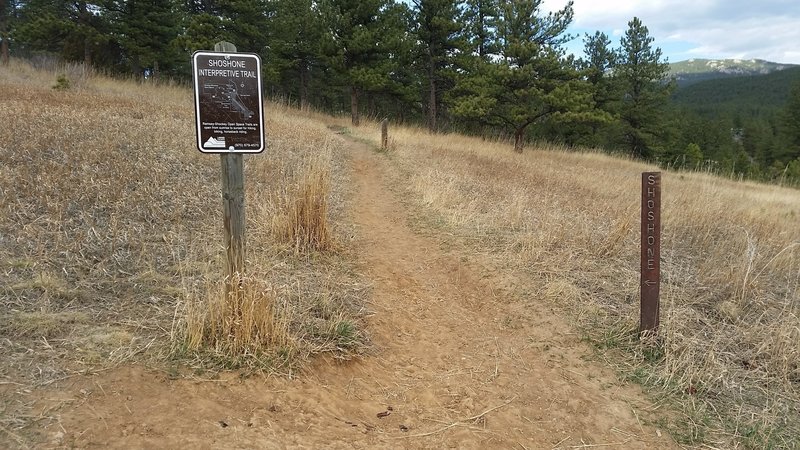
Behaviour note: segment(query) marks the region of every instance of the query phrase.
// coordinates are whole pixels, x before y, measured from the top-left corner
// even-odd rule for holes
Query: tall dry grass
[[[194,297],[184,304],[177,322],[173,338],[183,352],[199,352],[208,351],[229,366],[247,365],[247,358],[255,358],[254,365],[280,369],[291,362],[292,353],[294,349],[286,313],[290,309],[285,305],[280,305],[280,298],[269,283],[261,279],[246,276],[230,290],[225,281],[209,284],[199,293],[202,297]],[[265,357],[270,358],[269,363],[259,360]]]
[[[306,250],[326,251],[332,248],[332,241],[331,232],[328,222],[328,198],[330,191],[330,172],[326,163],[330,159],[329,146],[325,146],[320,153],[313,155],[301,166],[300,173],[294,183],[284,185],[282,190],[273,199],[278,206],[278,213],[272,217],[272,228],[278,240],[287,243],[299,252]]]
[[[244,365],[255,368],[294,368],[316,352],[331,352],[344,357],[359,351],[366,338],[360,326],[362,303],[369,289],[352,268],[354,257],[330,250],[339,235],[352,235],[345,212],[346,166],[341,153],[342,140],[333,137],[322,121],[279,105],[267,106],[268,151],[245,157],[247,220],[247,279],[232,302],[219,296],[224,256],[219,182],[220,158],[196,151],[191,90],[183,86],[110,79],[75,66],[35,67],[24,61],[12,60],[11,66],[0,68],[0,229],[0,356],[3,360],[0,375],[32,388],[80,371],[144,359],[160,365],[176,355],[194,366],[211,367]],[[285,189],[289,186],[313,186],[322,181],[311,194],[313,211],[305,216],[319,227],[304,225],[313,245],[294,252],[274,224],[275,218],[290,215],[288,208],[301,191]],[[254,355],[260,347],[264,355],[226,362],[224,355]],[[69,89],[52,89],[61,74],[71,80]],[[313,160],[316,179],[304,168]]]
[[[410,204],[419,210],[419,229],[440,235],[446,245],[461,245],[494,261],[497,267],[516,275],[517,284],[509,289],[529,302],[557,305],[578,318],[588,340],[619,366],[621,372],[679,403],[682,411],[669,425],[683,443],[723,446],[790,448],[800,446],[800,224],[800,190],[738,182],[701,173],[667,172],[663,175],[662,290],[662,348],[639,346],[635,332],[638,322],[640,172],[658,170],[643,163],[590,152],[579,153],[539,146],[516,156],[509,144],[450,135],[431,136],[423,130],[391,127],[396,148],[389,160],[395,168],[395,182],[403,188]],[[379,124],[369,124],[350,132],[375,143],[380,142]]]

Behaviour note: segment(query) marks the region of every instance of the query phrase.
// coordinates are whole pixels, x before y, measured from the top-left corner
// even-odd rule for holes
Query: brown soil
[[[163,372],[130,365],[93,376],[69,379],[66,386],[37,395],[59,421],[43,429],[44,446],[159,448],[501,448],[535,449],[599,447],[626,448],[676,448],[668,434],[642,422],[651,409],[638,389],[619,382],[613,373],[588,357],[592,351],[574,333],[574,328],[546,305],[537,304],[534,299],[513,298],[498,286],[513,284],[514,280],[484,267],[477,256],[442,249],[436,241],[416,234],[407,225],[407,210],[385,184],[384,159],[362,143],[351,144],[354,182],[358,183],[353,218],[358,227],[364,272],[374,285],[368,328],[375,346],[366,356],[351,362],[322,360],[295,379],[253,377],[242,379],[232,374],[217,380],[170,377]]]

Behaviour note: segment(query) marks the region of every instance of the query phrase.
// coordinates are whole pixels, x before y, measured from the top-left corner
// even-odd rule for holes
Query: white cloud
[[[639,17],[648,28],[657,46],[667,49],[680,47],[683,51],[666,52],[672,61],[693,57],[728,58],[758,58],[787,63],[800,63],[800,1],[794,0],[653,0],[649,1],[621,0],[575,0],[575,14],[574,27],[583,30],[599,30],[615,36],[618,30],[624,30],[632,17]],[[553,10],[563,8],[567,0],[543,0],[543,10]]]

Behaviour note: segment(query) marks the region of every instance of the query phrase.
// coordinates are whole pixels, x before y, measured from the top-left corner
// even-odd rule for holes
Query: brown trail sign
[[[641,271],[640,286],[641,298],[640,335],[657,333],[659,322],[660,263],[661,193],[661,172],[643,172],[642,177],[641,230]]]
[[[234,45],[227,42],[216,43],[214,52],[196,51],[192,58],[195,99],[197,142],[198,149],[205,153],[221,153],[224,238],[226,253],[225,275],[227,279],[226,294],[230,294],[231,288],[238,285],[245,270],[245,219],[243,153],[260,153],[265,147],[260,57],[254,54],[237,53]]]
[[[194,53],[192,57],[195,96],[197,144],[200,151],[206,153],[258,153],[264,150],[265,145],[263,125],[263,103],[261,79],[261,61],[257,54],[235,53],[235,45],[225,42],[215,45],[215,52],[199,51]]]

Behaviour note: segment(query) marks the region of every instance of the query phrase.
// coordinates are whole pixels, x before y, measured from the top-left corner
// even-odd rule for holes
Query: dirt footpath
[[[309,372],[293,380],[269,378],[207,380],[169,379],[165,374],[134,367],[116,369],[91,378],[73,379],[70,389],[50,394],[59,422],[45,429],[49,446],[144,448],[509,448],[528,449],[577,448],[677,448],[667,434],[641,422],[639,409],[648,406],[638,389],[620,385],[611,371],[583,358],[591,352],[571,331],[570,325],[533,299],[513,299],[492,288],[500,275],[487,272],[473,256],[469,260],[454,252],[446,253],[434,242],[409,230],[405,209],[385,184],[382,172],[385,159],[361,143],[352,143],[353,176],[358,188],[353,219],[358,226],[364,273],[374,284],[369,329],[375,347],[367,357],[351,362],[320,361]]]

